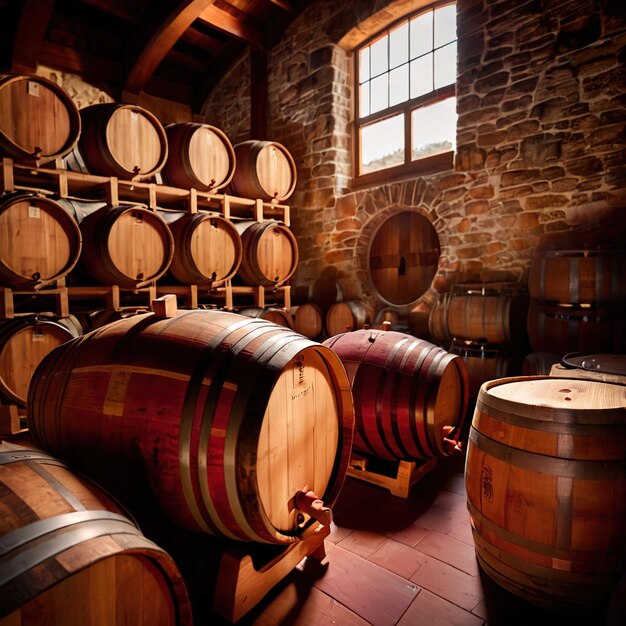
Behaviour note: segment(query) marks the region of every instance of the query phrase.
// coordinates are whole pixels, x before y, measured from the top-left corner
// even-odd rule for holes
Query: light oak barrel
[[[323,330],[324,320],[321,308],[316,303],[305,303],[291,307],[290,311],[293,321],[294,330],[299,333],[311,339],[319,337]]]
[[[67,165],[72,169],[83,169],[83,163],[88,173],[106,176],[116,176],[123,179],[143,179],[152,177],[162,169],[166,161],[168,153],[167,137],[163,126],[155,116],[143,107],[130,104],[102,103],[88,106],[80,110],[82,129],[78,146],[78,159],[68,159]]]
[[[350,331],[362,329],[365,326],[371,324],[374,318],[374,312],[371,306],[364,302],[355,300],[351,301],[335,303],[328,310],[325,317],[325,324],[327,332],[331,336]]]
[[[458,440],[468,404],[468,386],[466,369],[462,359],[428,342],[403,333],[368,329],[344,333],[328,338],[323,344],[336,352],[346,368],[351,385],[355,408],[355,425],[354,448],[385,459],[415,460],[420,461],[450,454],[444,440],[449,435],[445,430],[446,425],[453,427]]]
[[[557,303],[568,303],[572,304],[622,302],[626,301],[626,250],[540,250],[534,254],[531,262],[528,283],[529,295],[535,299]]]
[[[118,285],[125,288],[138,288],[158,279],[165,274],[171,264],[174,253],[174,241],[169,226],[158,213],[140,205],[123,204],[113,205],[98,203],[87,203],[71,200],[62,200],[63,205],[75,218],[79,225],[84,243],[77,268],[77,276],[83,281],[93,281],[106,285]]]
[[[113,455],[118,463],[142,463],[158,505],[177,526],[241,541],[281,544],[296,542],[312,519],[293,507],[293,498],[305,485],[331,507],[345,479],[351,446],[354,417],[350,387],[340,360],[331,350],[272,322],[223,311],[191,310],[164,319],[150,313],[116,321],[56,350],[44,360],[34,375],[29,394],[29,417],[32,435],[41,446],[87,469]]]
[[[81,119],[77,108],[73,101],[65,91],[53,82],[41,76],[27,75],[0,75],[0,152],[19,161],[30,161],[34,159],[42,164],[63,156],[72,150],[77,144],[81,131]]]
[[[170,212],[160,211],[159,215],[166,221],[173,236],[174,254],[168,269],[176,280],[184,284],[194,284],[205,285],[222,283],[235,275],[242,261],[243,247],[240,235],[232,222],[220,216],[206,213]]]
[[[289,313],[286,309],[277,307],[269,307],[265,308],[259,307],[247,307],[238,310],[238,313],[245,316],[263,319],[288,328],[293,329],[293,321]]]
[[[226,186],[231,180],[234,174],[236,163],[234,148],[225,133],[218,128],[207,124],[184,122],[169,125],[165,127],[168,143],[168,156],[161,173],[165,184],[183,188],[194,188],[206,191],[216,191]]]
[[[58,318],[35,315],[24,315],[0,322],[0,399],[22,406],[26,406],[29,385],[34,371],[46,355],[62,344],[78,336],[78,331],[71,325]]]
[[[0,517],[0,625],[37,626],[41,624],[79,624],[87,626],[110,625],[190,626],[192,622],[191,610],[185,585],[175,563],[165,551],[146,538],[118,505],[94,483],[73,473],[67,466],[40,450],[2,443],[0,447],[0,478],[3,488],[0,500],[3,513]]]
[[[64,210],[59,203],[51,199],[33,194],[17,192],[0,196],[0,283],[11,288],[31,288],[46,285],[63,278],[74,268],[79,259],[82,247],[82,237],[76,220]]]
[[[531,299],[528,312],[527,327],[530,344],[534,351],[549,351],[561,355],[571,352],[590,353],[601,352],[626,353],[626,310],[624,304],[602,305],[555,305]]]
[[[440,251],[438,235],[431,222],[420,214],[413,211],[402,211],[388,218],[379,228],[372,239],[368,256],[369,271],[372,282],[384,301],[393,305],[405,305],[415,301],[427,291],[437,271]]]
[[[236,195],[246,198],[260,199],[281,202],[287,200],[292,194],[295,189],[297,178],[296,165],[289,151],[282,144],[272,141],[264,141],[250,140],[239,143],[234,146],[236,165],[231,184]]]
[[[509,591],[540,606],[565,613],[591,612],[596,615],[604,606],[626,563],[626,387],[593,381],[544,377],[518,377],[486,382],[480,390],[473,419],[466,462],[466,488],[477,557],[485,572]]]
[[[297,241],[291,230],[284,223],[271,220],[261,222],[251,221],[237,222],[235,226],[241,237],[243,248],[242,259],[237,274],[245,284],[253,286],[279,286],[286,282],[295,272],[299,257],[299,253]]]

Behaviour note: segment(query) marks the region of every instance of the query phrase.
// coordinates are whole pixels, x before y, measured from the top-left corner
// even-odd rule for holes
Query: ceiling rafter
[[[212,4],[202,11],[198,18],[208,24],[212,27],[217,29],[239,39],[256,48],[262,49],[264,46],[262,33],[256,29],[252,28],[230,13],[219,8]]]

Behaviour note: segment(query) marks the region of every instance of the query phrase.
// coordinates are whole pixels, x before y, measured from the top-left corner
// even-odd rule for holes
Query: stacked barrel
[[[442,345],[447,346],[449,351],[462,357],[467,366],[471,397],[476,398],[480,387],[485,381],[503,377],[514,372],[521,354],[525,352],[527,341],[525,327],[528,302],[525,288],[513,283],[454,284],[449,292],[440,295],[429,316],[429,333]]]
[[[570,352],[595,353],[618,353],[626,351],[626,250],[598,248],[574,249],[540,249],[535,252],[531,263],[528,286],[531,298],[528,315],[528,333],[532,349],[538,352],[546,351],[564,355]]]

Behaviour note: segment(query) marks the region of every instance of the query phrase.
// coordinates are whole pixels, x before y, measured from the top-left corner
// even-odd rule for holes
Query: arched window
[[[373,37],[355,51],[356,98],[355,123],[355,182],[372,182],[412,173],[420,174],[451,168],[456,134],[456,102],[455,93],[457,42],[456,37],[456,3],[437,3],[398,22]]]

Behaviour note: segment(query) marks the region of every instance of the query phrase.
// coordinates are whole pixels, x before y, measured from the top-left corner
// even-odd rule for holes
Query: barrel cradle
[[[121,320],[96,330],[50,355],[38,368],[30,388],[29,412],[32,435],[44,447],[85,467],[112,454],[121,459],[140,458],[158,503],[174,522],[185,528],[239,540],[267,543],[293,543],[312,521],[294,506],[294,497],[306,486],[330,507],[336,498],[346,474],[352,440],[354,414],[349,384],[342,364],[333,351],[271,322],[222,311],[192,310],[164,320],[151,313]]]

